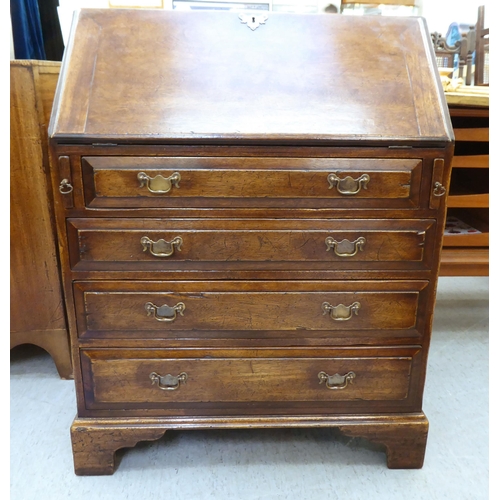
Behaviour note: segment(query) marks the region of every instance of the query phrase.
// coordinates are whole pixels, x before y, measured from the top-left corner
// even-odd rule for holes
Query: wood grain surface
[[[61,378],[72,378],[72,369],[59,269],[53,206],[48,174],[48,150],[47,127],[60,66],[58,62],[11,61],[10,66],[10,279],[10,348],[26,343],[37,345],[51,354]]]
[[[165,429],[178,428],[277,426],[337,426],[354,436],[368,437],[386,446],[389,467],[422,467],[427,435],[427,418],[421,413],[454,137],[425,22],[422,18],[271,15],[254,32],[232,12],[161,12],[115,9],[78,11],[67,51],[50,130],[53,159],[52,177],[58,215],[57,225],[76,372],[77,415],[72,430],[76,474],[112,474],[116,449],[161,436]],[[350,257],[327,250],[327,238],[343,240],[346,249],[362,236],[366,245]],[[344,388],[328,389],[317,375],[323,371],[337,381],[351,371],[356,375]],[[159,258],[143,247],[143,237],[163,248],[177,240],[171,255]],[[332,174],[342,179],[353,177],[347,192],[331,184]],[[163,193],[139,180],[163,176]],[[72,194],[59,194],[58,187],[65,177],[72,183]]]
[[[91,382],[86,388],[88,409],[141,408],[175,408],[175,403],[222,403],[271,402],[277,409],[282,402],[300,401],[313,403],[361,400],[365,401],[402,400],[407,398],[414,350],[392,350],[374,349],[369,354],[353,350],[341,352],[316,350],[313,358],[293,357],[285,351],[270,352],[266,358],[256,357],[254,352],[239,351],[236,357],[226,358],[199,351],[189,354],[189,358],[169,358],[169,352],[150,353],[144,352],[96,351],[82,350],[82,362],[87,368],[86,382]],[[156,384],[151,384],[150,373],[177,376],[182,373],[187,373],[187,380],[174,390],[163,390]],[[343,376],[353,371],[356,377],[342,389],[328,389],[325,382],[321,383],[318,376],[320,372]]]
[[[424,413],[419,412],[394,415],[365,414],[355,419],[343,416],[297,416],[283,417],[264,416],[221,418],[217,417],[133,418],[98,418],[75,419],[71,428],[71,435],[76,475],[112,475],[116,469],[115,452],[121,448],[134,446],[140,441],[150,441],[160,439],[167,430],[260,428],[335,427],[348,436],[368,438],[386,447],[388,468],[421,468],[424,460],[429,423]]]
[[[420,180],[421,160],[365,159],[311,159],[289,158],[276,159],[262,158],[148,158],[126,157],[84,157],[82,167],[90,192],[87,196],[89,206],[99,206],[99,201],[92,198],[120,198],[121,203],[159,206],[157,200],[173,198],[316,198],[330,198],[352,200],[377,198],[388,199],[410,199],[410,193],[417,191]],[[159,175],[167,178],[177,171],[180,175],[179,187],[174,187],[164,195],[151,192],[139,182],[137,176],[141,171],[152,177]],[[355,182],[356,193],[345,195],[327,181],[330,173],[336,174],[341,180],[350,177],[355,181],[368,174],[370,180],[362,187]],[[150,200],[133,200],[146,197]]]
[[[390,17],[310,16],[271,13],[266,23],[253,32],[232,12],[179,12],[116,9],[80,10],[68,45],[71,61],[71,72],[65,72],[59,87],[57,112],[53,116],[51,136],[71,138],[75,141],[112,142],[151,141],[157,143],[168,141],[289,141],[338,141],[374,142],[383,140],[400,141],[449,141],[451,137],[443,91],[438,80],[434,55],[428,48],[430,38],[423,18],[394,19]],[[141,29],[141,43],[136,43],[135,32]],[[366,58],[366,47],[377,56]]]
[[[335,268],[340,264],[345,268],[356,269],[360,262],[367,263],[368,267],[383,268],[389,263],[400,262],[405,266],[429,270],[432,259],[435,224],[434,220],[314,220],[286,220],[248,219],[244,220],[222,219],[216,220],[194,219],[154,219],[82,218],[68,220],[68,231],[70,255],[73,269],[78,270],[108,269],[121,270],[144,270],[146,262],[150,269],[194,268],[201,263],[210,263],[229,268],[235,263],[247,263],[247,269],[251,269],[254,262],[267,263],[268,268],[284,262],[309,264],[315,262],[322,262],[325,268]],[[171,256],[141,243],[143,237],[153,242],[183,242],[173,245]],[[337,244],[325,244],[332,239]]]
[[[281,332],[278,336],[286,335],[288,331],[305,336],[314,336],[316,331],[338,330],[344,332],[355,330],[409,330],[417,327],[417,310],[426,297],[421,293],[429,283],[424,281],[390,282],[316,282],[234,282],[216,281],[212,282],[76,282],[74,286],[80,334],[86,336],[129,338],[154,337],[158,338],[195,337],[206,332],[218,337],[224,330],[231,337],[233,331],[260,331]],[[148,314],[145,306],[149,303],[159,307],[165,305],[173,307],[181,302],[186,309],[171,322],[159,321],[154,314]],[[360,309],[347,320],[335,320],[322,308],[325,301],[333,306],[343,305],[347,307],[358,301]]]

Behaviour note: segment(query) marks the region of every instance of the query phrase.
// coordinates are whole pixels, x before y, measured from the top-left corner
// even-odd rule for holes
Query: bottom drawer
[[[86,411],[104,410],[138,414],[175,415],[198,414],[245,414],[249,412],[267,414],[302,408],[302,413],[314,408],[329,413],[339,413],[366,407],[367,411],[388,411],[392,408],[411,405],[415,399],[412,395],[412,379],[419,364],[421,350],[417,347],[395,348],[299,349],[142,350],[114,349],[81,349],[81,358]]]

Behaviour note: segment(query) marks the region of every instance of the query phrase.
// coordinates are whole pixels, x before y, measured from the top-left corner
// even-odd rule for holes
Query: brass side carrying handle
[[[148,376],[151,380],[153,385],[157,384],[160,389],[165,390],[177,390],[180,386],[181,383],[185,384],[188,378],[187,373],[183,372],[176,376],[169,374],[162,376],[156,373],[157,372],[153,372]]]
[[[352,242],[346,239],[339,242],[332,237],[328,237],[324,240],[327,247],[327,251],[333,248],[335,254],[340,257],[352,257],[356,255],[358,251],[362,251],[366,241],[365,237],[360,237]]]
[[[347,321],[352,318],[353,314],[357,315],[361,305],[358,301],[348,306],[341,304],[333,306],[327,302],[322,303],[323,315],[329,314],[332,319],[336,321]]]
[[[433,192],[434,196],[439,197],[443,196],[446,192],[446,188],[439,182],[435,182]]]
[[[145,309],[147,312],[147,316],[153,315],[157,321],[168,322],[173,322],[177,317],[178,312],[182,317],[184,314],[185,304],[181,302],[177,303],[175,306],[171,307],[166,304],[161,306],[157,306],[151,302],[147,302],[145,305]]]
[[[66,194],[70,194],[73,190],[73,186],[71,184],[68,179],[64,178],[66,179],[62,179],[59,186],[59,192],[64,195]]]
[[[355,179],[350,176],[348,176],[342,179],[335,173],[332,173],[327,176],[327,180],[329,184],[329,189],[336,187],[338,192],[343,195],[354,195],[360,192],[361,189],[367,189],[367,185],[370,180],[370,176],[366,174],[361,175],[358,179]]]
[[[143,251],[147,251],[149,249],[150,254],[156,257],[169,257],[173,255],[175,250],[181,251],[181,247],[183,242],[182,238],[180,236],[176,237],[169,242],[163,239],[159,239],[158,241],[154,241],[146,236],[141,238],[140,242],[143,247]]]
[[[137,176],[140,184],[139,187],[147,186],[148,190],[152,193],[157,194],[165,194],[171,191],[172,185],[179,188],[179,183],[181,179],[181,176],[179,172],[175,172],[167,178],[166,178],[159,174],[153,178],[149,176],[144,172],[139,172]]]
[[[354,372],[350,371],[345,375],[341,375],[337,373],[331,376],[323,371],[318,373],[319,385],[326,381],[326,388],[333,390],[341,390],[347,387],[348,383],[352,383],[353,379],[357,376]]]

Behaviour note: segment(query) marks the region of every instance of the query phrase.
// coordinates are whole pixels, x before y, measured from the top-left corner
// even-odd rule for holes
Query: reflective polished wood
[[[51,123],[52,173],[64,285],[72,341],[78,412],[71,430],[76,474],[113,474],[115,450],[144,440],[159,439],[167,429],[328,426],[384,444],[390,468],[417,468],[423,465],[428,424],[422,404],[454,137],[424,20],[273,14],[253,31],[232,12],[161,12],[114,10],[84,10],[77,14],[64,64]]]

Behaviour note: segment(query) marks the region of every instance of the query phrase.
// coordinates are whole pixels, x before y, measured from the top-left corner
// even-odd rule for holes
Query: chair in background
[[[468,31],[462,33],[461,40],[457,41],[452,48],[448,45],[445,38],[440,34],[436,32],[431,34],[438,67],[443,68],[458,68],[458,75],[453,75],[463,79],[466,86],[476,85],[475,80],[474,58],[477,65],[477,34],[476,25],[471,25]],[[458,64],[454,63],[457,53],[458,55]]]
[[[464,78],[464,68],[468,67],[466,74],[470,77],[472,69],[472,51],[469,50],[470,38],[468,34],[464,34],[460,40],[456,41],[453,47],[449,46],[446,40],[441,34],[435,32],[431,34],[431,38],[435,53],[438,68],[450,69],[450,73],[455,70],[459,70],[457,76],[460,78]]]
[[[478,18],[476,26],[475,53],[474,85],[479,86],[489,86],[489,28],[484,28],[485,6],[480,6],[478,9]]]
[[[489,28],[484,28],[484,6],[480,6],[478,10],[478,19],[476,25],[470,26],[468,32],[462,33],[461,40],[456,41],[453,47],[449,46],[445,37],[436,32],[431,34],[433,44],[437,62],[438,68],[449,68],[451,73],[454,69],[458,69],[458,74],[453,75],[463,79],[466,86],[489,86]]]

